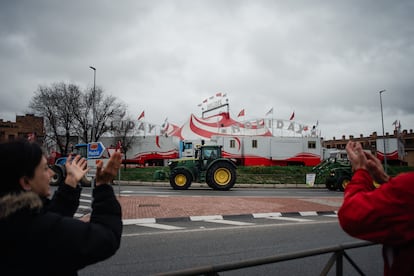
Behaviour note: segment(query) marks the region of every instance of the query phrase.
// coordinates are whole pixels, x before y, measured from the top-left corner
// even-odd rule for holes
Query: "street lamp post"
[[[95,101],[96,77],[96,68],[92,66],[90,66],[88,67],[94,71],[94,82],[92,96],[92,120],[91,137],[92,142],[94,142],[94,137],[95,119]]]
[[[380,99],[381,117],[382,123],[382,127],[383,143],[384,153],[383,151],[384,157],[384,168],[386,174],[387,172],[387,166],[386,149],[385,137],[384,128],[383,110],[382,103],[382,93],[383,93],[387,90],[381,90],[380,92],[379,90]]]

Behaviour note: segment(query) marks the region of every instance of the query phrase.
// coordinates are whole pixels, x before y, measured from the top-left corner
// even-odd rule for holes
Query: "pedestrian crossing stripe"
[[[89,199],[84,199],[80,198],[79,201],[81,202],[90,203],[93,202]]]

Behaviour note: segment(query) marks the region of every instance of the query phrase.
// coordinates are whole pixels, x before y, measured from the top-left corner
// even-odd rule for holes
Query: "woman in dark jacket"
[[[114,153],[104,169],[102,162],[97,163],[96,186],[93,192],[92,212],[88,223],[72,218],[78,207],[81,189],[78,185],[79,180],[87,173],[86,160],[77,156],[73,158],[69,157],[66,166],[67,176],[64,184],[59,187],[50,201],[50,191],[49,182],[54,173],[49,167],[40,147],[36,144],[25,141],[14,141],[0,144],[0,174],[3,179],[0,183],[0,275],[77,275],[77,271],[86,266],[106,259],[114,254],[119,248],[122,230],[121,207],[114,194],[112,187],[108,185],[116,175],[121,163],[121,153]]]

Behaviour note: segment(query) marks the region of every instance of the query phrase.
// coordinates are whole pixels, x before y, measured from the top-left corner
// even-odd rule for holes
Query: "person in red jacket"
[[[370,153],[364,152],[360,143],[351,141],[345,147],[354,172],[352,179],[345,189],[343,203],[338,212],[339,222],[344,231],[350,235],[357,238],[383,244],[384,275],[414,275],[414,172],[403,173],[393,177],[388,176],[384,171],[380,160]],[[377,188],[373,185],[374,181],[381,185]]]

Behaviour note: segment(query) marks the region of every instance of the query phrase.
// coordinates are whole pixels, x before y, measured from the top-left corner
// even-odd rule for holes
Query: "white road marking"
[[[93,202],[89,199],[82,199],[82,198],[78,201],[83,202],[90,203]]]
[[[78,209],[84,209],[89,210],[92,208],[90,206],[80,205],[79,205]]]
[[[317,212],[313,211],[308,211],[306,212],[298,212],[302,215],[300,216],[318,216]]]
[[[220,215],[210,215],[208,216],[190,216],[190,220],[193,221],[197,221],[214,220],[223,220],[223,217]]]
[[[174,226],[162,224],[156,223],[140,223],[142,224],[137,224],[135,225],[141,226],[153,228],[165,230],[174,230],[185,229],[185,228]]]
[[[313,220],[299,218],[287,217],[266,217],[266,219],[270,219],[281,220],[289,221],[304,222],[308,222]]]
[[[256,218],[260,218],[275,217],[279,217],[283,215],[279,212],[275,212],[273,213],[259,213],[253,214],[253,217]]]
[[[254,225],[254,223],[249,223],[245,222],[235,221],[220,219],[222,220],[212,219],[207,219],[209,220],[204,220],[202,221],[208,222],[224,224],[233,225],[241,226]]]
[[[332,214],[330,215],[323,215],[326,217],[333,217],[337,218],[339,216],[336,214]]]
[[[156,219],[154,218],[142,218],[140,219],[129,219],[123,220],[123,225],[128,225],[141,224],[156,223]]]

